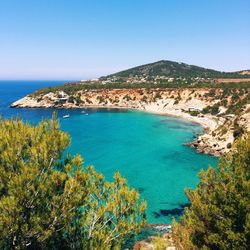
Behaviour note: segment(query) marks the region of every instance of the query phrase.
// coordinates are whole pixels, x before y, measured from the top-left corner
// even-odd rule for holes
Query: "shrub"
[[[212,107],[208,106],[204,108],[203,107],[202,113],[205,114],[209,113],[211,108]]]
[[[200,112],[198,111],[189,111],[189,114],[192,116],[196,116],[200,114]]]
[[[219,104],[214,104],[211,108],[211,114],[214,115],[218,114],[219,112]]]
[[[141,101],[146,103],[148,100],[147,96],[144,95],[141,100]]]
[[[70,103],[74,103],[75,99],[73,96],[69,96],[68,101]]]
[[[236,129],[235,127],[233,134],[234,138],[236,138],[241,137],[244,132],[243,128],[239,127],[237,127]]]
[[[157,99],[161,99],[161,93],[160,92],[156,92],[155,97],[154,95],[155,101]]]
[[[132,100],[131,96],[127,94],[126,94],[123,99],[128,101]]]
[[[190,208],[186,208],[184,215],[181,219],[180,223],[174,222],[173,231],[173,236],[175,243],[177,249],[193,250],[204,249],[230,249],[235,250],[242,249],[248,249],[250,244],[250,194],[249,190],[250,184],[250,138],[247,134],[245,139],[242,138],[238,140],[233,148],[231,153],[221,159],[217,170],[211,167],[206,171],[202,170],[199,174],[200,181],[196,189],[186,191],[188,198],[191,203]]]
[[[75,99],[77,105],[79,105],[83,103],[83,102],[80,97],[79,94]]]
[[[139,200],[138,194],[134,189],[130,189],[123,177],[116,173],[112,182],[105,181],[104,176],[95,171],[93,167],[84,167],[80,156],[62,158],[64,151],[69,144],[69,136],[60,130],[58,123],[54,117],[52,121],[44,121],[36,126],[24,123],[20,120],[0,120],[0,228],[1,232],[0,239],[0,249],[112,249],[121,245],[125,237],[137,233],[145,221],[145,203]]]

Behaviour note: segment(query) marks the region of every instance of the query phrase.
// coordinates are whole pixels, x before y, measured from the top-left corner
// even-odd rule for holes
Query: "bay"
[[[202,128],[196,124],[176,118],[120,109],[78,109],[68,110],[58,109],[57,113],[62,129],[70,134],[71,138],[71,144],[67,152],[73,154],[80,154],[84,157],[85,165],[93,165],[99,171],[103,173],[107,180],[111,180],[115,171],[119,171],[122,175],[126,177],[130,186],[135,188],[141,193],[141,197],[145,199],[148,203],[147,216],[149,223],[169,223],[173,217],[179,218],[188,202],[184,192],[184,188],[194,188],[198,181],[197,174],[201,168],[206,169],[209,164],[215,166],[218,160],[214,157],[197,153],[192,149],[184,145],[191,140],[193,140],[196,135],[202,132]],[[44,87],[59,85],[66,81],[0,81],[0,113],[3,118],[9,118],[18,116],[35,124],[45,118],[50,118],[54,109],[13,109],[9,107],[11,103],[27,94]],[[71,116],[67,119],[61,118],[67,114]]]

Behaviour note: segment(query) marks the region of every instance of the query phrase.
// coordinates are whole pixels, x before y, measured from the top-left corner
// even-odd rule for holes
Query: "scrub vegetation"
[[[173,236],[175,243],[177,249],[189,250],[202,249],[232,249],[243,250],[248,249],[250,242],[250,137],[248,133],[244,138],[239,139],[235,144],[233,150],[227,155],[221,159],[217,170],[211,167],[206,171],[201,171],[199,174],[200,182],[195,190],[187,190],[186,193],[191,204],[186,210],[184,215],[179,223],[175,222],[173,229]]]
[[[112,182],[105,181],[104,176],[96,171],[91,166],[85,167],[82,159],[79,155],[74,157],[68,156],[64,157],[63,154],[70,142],[69,136],[60,130],[55,115],[51,121],[43,121],[35,126],[18,119],[6,120],[0,120],[0,249],[7,249],[120,249],[124,241],[129,239],[139,232],[140,228],[145,224],[145,213],[146,205],[144,201],[140,199],[138,192],[128,186],[125,179],[116,172]]]

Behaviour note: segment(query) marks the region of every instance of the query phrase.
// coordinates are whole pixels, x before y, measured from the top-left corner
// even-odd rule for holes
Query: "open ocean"
[[[206,169],[210,163],[214,167],[217,163],[217,159],[211,156],[199,154],[183,144],[192,140],[194,136],[202,132],[202,128],[198,125],[175,118],[150,114],[141,112],[122,110],[88,109],[84,109],[88,115],[80,112],[83,110],[65,110],[61,109],[57,111],[62,129],[70,134],[71,138],[71,145],[67,151],[73,154],[80,153],[84,158],[86,164],[91,164],[99,171],[103,173],[108,180],[111,180],[114,172],[118,170],[122,175],[126,177],[131,187],[135,187],[141,194],[148,204],[147,213],[149,223],[169,223],[172,217],[177,217],[183,212],[183,207],[187,205],[188,201],[184,193],[184,188],[194,188],[198,181],[197,174],[201,168]],[[4,118],[9,118],[18,116],[33,123],[37,123],[43,118],[50,118],[54,109],[12,109],[8,106],[16,100],[40,88],[62,84],[65,81],[0,81],[0,115]],[[70,114],[70,119],[61,119],[64,114]]]

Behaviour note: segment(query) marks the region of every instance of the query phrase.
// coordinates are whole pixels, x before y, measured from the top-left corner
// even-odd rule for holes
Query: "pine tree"
[[[193,250],[198,249],[222,249],[229,250],[236,249],[238,250],[249,249],[250,243],[250,135],[246,135],[245,138],[238,139],[232,152],[220,160],[217,170],[211,167],[206,171],[201,171],[199,175],[200,181],[195,191],[187,190],[187,195],[191,203],[191,207],[186,210],[184,215],[179,224],[175,222],[173,229],[173,236],[177,249]]]
[[[70,142],[69,136],[60,130],[55,115],[51,121],[42,121],[39,125],[34,126],[19,119],[5,120],[0,120],[0,249],[108,249],[120,246],[125,238],[138,232],[145,222],[145,202],[140,200],[137,192],[128,186],[125,179],[116,172],[112,182],[105,181],[104,176],[95,171],[93,167],[84,167],[82,158],[78,156],[73,157],[63,155]]]

